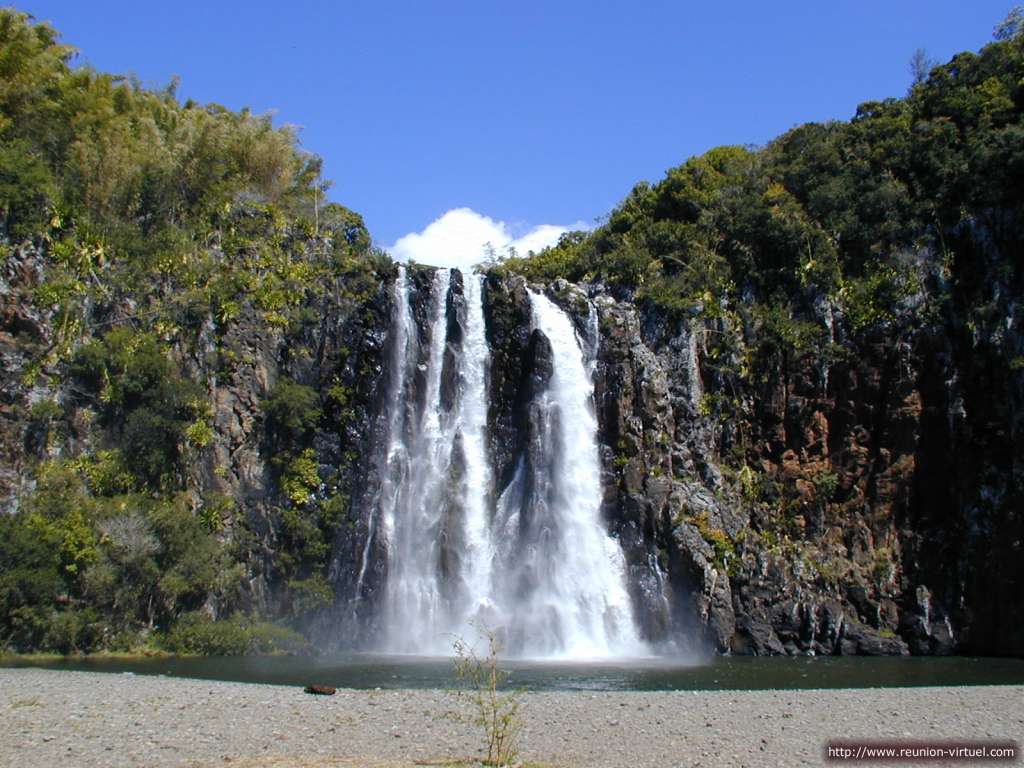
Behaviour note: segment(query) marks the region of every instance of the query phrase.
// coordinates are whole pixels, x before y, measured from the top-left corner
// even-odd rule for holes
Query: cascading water
[[[405,414],[406,374],[416,359],[416,326],[409,307],[407,274],[404,266],[399,266],[392,296],[392,326],[389,334],[391,351],[389,388],[383,412],[387,423],[386,431],[387,441],[380,472],[382,476],[382,485],[378,507],[368,515],[368,528],[354,592],[356,602],[362,599],[368,569],[371,558],[371,550],[382,527],[385,540],[389,539],[394,525],[394,512],[408,469],[408,458],[403,431]]]
[[[464,284],[466,304],[465,331],[463,342],[460,391],[457,428],[464,460],[464,481],[460,489],[465,523],[465,565],[462,575],[465,586],[465,598],[459,624],[464,629],[477,620],[483,621],[491,602],[490,595],[494,549],[491,539],[488,503],[492,490],[492,481],[486,446],[487,402],[487,374],[490,357],[487,343],[482,298],[482,277],[469,275]]]
[[[601,657],[638,654],[644,650],[636,634],[629,596],[625,586],[625,561],[618,543],[605,532],[600,516],[602,494],[596,418],[593,409],[593,380],[585,365],[583,349],[570,319],[545,296],[531,292],[533,323],[550,341],[553,371],[548,387],[533,405],[536,434],[531,436],[532,456],[521,462],[515,478],[498,502],[498,521],[503,539],[501,572],[506,575],[498,604],[505,609],[505,632],[510,649],[527,656]]]
[[[394,405],[401,419],[392,423],[389,452],[389,470],[382,494],[389,563],[385,606],[386,648],[398,652],[413,652],[432,648],[433,640],[449,628],[445,587],[438,565],[441,558],[441,531],[449,498],[447,483],[454,436],[449,417],[441,408],[441,380],[445,343],[448,270],[438,270],[434,277],[429,306],[429,337],[425,360],[409,352],[415,333],[405,335],[407,349],[402,362],[406,373],[400,377],[404,389]],[[421,407],[417,408],[410,386],[418,370],[425,374],[425,391]],[[403,321],[410,316],[407,288],[399,314]]]
[[[435,270],[428,300],[418,298],[424,333],[419,333],[410,297],[413,290],[403,267],[395,284],[390,383],[385,405],[388,415],[386,450],[377,515],[387,551],[387,580],[380,607],[384,632],[377,649],[401,653],[442,654],[451,652],[453,635],[471,639],[482,629],[498,631],[509,655],[529,657],[601,657],[644,654],[645,648],[636,635],[621,548],[607,533],[600,516],[602,494],[592,376],[598,338],[596,309],[591,307],[587,338],[582,344],[568,316],[541,294],[531,293],[532,324],[550,343],[552,370],[547,386],[530,402],[530,435],[512,481],[495,500],[487,437],[489,349],[486,337],[481,276],[469,275],[462,282],[461,303],[453,286],[459,282],[449,270]],[[358,582],[363,579],[374,533],[372,517]]]

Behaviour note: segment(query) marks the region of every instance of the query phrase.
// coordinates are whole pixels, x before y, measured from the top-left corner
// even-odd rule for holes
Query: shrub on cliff
[[[296,383],[288,379],[281,379],[274,386],[262,404],[262,408],[265,416],[267,434],[276,445],[283,448],[292,449],[315,429],[320,420],[322,413],[318,394],[312,387]]]

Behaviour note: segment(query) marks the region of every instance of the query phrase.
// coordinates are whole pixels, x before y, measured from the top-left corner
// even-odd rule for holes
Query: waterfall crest
[[[644,654],[646,650],[635,629],[622,551],[601,520],[601,471],[593,397],[593,377],[598,341],[596,308],[591,307],[585,339],[579,338],[569,317],[541,293],[529,292],[533,334],[542,334],[550,348],[551,374],[545,386],[529,401],[526,442],[511,482],[497,495],[488,444],[489,372],[491,357],[485,325],[483,277],[445,269],[434,270],[428,289],[412,284],[402,266],[394,287],[388,390],[383,398],[387,427],[382,449],[380,495],[369,521],[357,596],[372,555],[371,540],[379,534],[386,547],[386,578],[380,605],[381,630],[376,649],[394,653],[449,654],[454,635],[471,640],[484,628],[498,633],[509,655],[527,657],[602,657]]]

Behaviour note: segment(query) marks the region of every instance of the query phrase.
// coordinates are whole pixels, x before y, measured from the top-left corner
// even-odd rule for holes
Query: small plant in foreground
[[[483,763],[489,766],[507,766],[512,764],[518,755],[518,741],[523,728],[521,709],[521,691],[514,690],[503,692],[499,690],[510,674],[498,667],[498,656],[502,649],[501,643],[492,631],[486,630],[482,632],[487,641],[487,656],[478,656],[474,647],[461,638],[456,638],[453,644],[455,655],[455,674],[468,690],[460,693],[468,695],[474,708],[472,722],[483,728],[487,744],[487,756]]]

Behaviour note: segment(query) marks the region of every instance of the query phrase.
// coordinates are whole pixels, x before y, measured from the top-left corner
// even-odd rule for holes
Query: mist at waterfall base
[[[381,653],[450,657],[456,637],[477,645],[484,633],[495,632],[507,658],[580,660],[648,657],[653,652],[638,635],[627,583],[623,551],[601,519],[602,486],[592,379],[597,352],[597,309],[590,306],[592,338],[581,338],[569,316],[542,294],[530,290],[531,332],[542,334],[551,351],[552,370],[546,385],[530,401],[531,447],[518,457],[511,480],[499,489],[488,454],[489,351],[484,317],[483,276],[436,267],[428,284],[415,284],[401,265],[393,289],[386,396],[379,415],[378,475],[381,483],[365,514],[367,532],[352,598],[352,621],[358,623],[368,597],[368,577],[379,570],[386,574],[376,593],[373,620],[379,628],[368,649]]]

